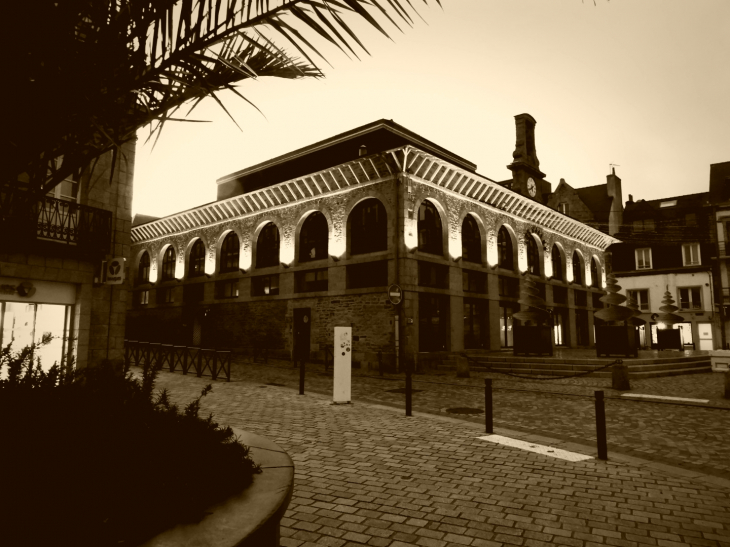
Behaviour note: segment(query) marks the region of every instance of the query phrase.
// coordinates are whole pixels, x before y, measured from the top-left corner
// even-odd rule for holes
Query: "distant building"
[[[527,114],[515,116],[517,135],[510,180],[499,183],[476,173],[476,165],[389,120],[377,121],[218,179],[218,201],[134,226],[127,332],[128,339],[197,346],[238,348],[267,347],[288,355],[295,345],[306,344],[313,352],[333,343],[333,326],[353,325],[355,361],[374,363],[376,351],[393,353],[397,317],[402,352],[409,354],[511,348],[513,313],[517,310],[521,275],[533,275],[553,315],[555,340],[558,345],[587,347],[593,345],[593,310],[601,306],[605,276],[603,252],[616,239],[546,206],[552,187],[540,170],[535,149],[535,120]],[[403,303],[391,305],[386,289],[393,283],[403,288]]]
[[[716,257],[714,278],[717,308],[719,313],[721,326],[720,330],[721,348],[728,348],[730,344],[730,325],[728,321],[730,314],[730,274],[727,263],[730,259],[730,201],[730,162],[724,162],[710,165],[710,200],[714,207],[714,220],[716,224],[715,236],[717,241],[717,250],[712,256]]]

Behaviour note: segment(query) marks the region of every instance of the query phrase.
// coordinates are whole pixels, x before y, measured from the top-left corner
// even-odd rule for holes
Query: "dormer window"
[[[677,200],[672,200],[668,201],[662,202],[660,204],[660,208],[662,208],[673,207],[677,205]]]
[[[684,266],[693,266],[701,264],[700,253],[700,248],[699,243],[691,243],[682,245],[683,263]]]
[[[635,232],[650,231],[655,231],[655,225],[653,219],[645,219],[641,220],[633,220],[633,229]]]
[[[569,203],[565,202],[563,202],[558,204],[558,211],[561,213],[565,215],[569,215]]]

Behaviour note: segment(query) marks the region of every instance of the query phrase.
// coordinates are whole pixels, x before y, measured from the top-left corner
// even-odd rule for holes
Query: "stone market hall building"
[[[616,239],[546,206],[552,188],[539,168],[534,141],[535,120],[527,114],[516,115],[517,141],[511,179],[499,183],[475,172],[477,166],[389,120],[380,120],[218,179],[218,201],[173,215],[133,226],[127,338],[172,344],[239,349],[266,348],[290,355],[295,330],[305,335],[313,352],[333,343],[333,326],[353,326],[354,361],[375,362],[375,352],[394,353],[396,314],[399,318],[401,351],[406,354],[511,348],[513,315],[518,310],[520,277],[532,274],[552,314],[556,346],[593,346],[593,314],[605,287],[604,251]],[[393,283],[403,288],[403,302],[396,307],[389,302],[386,289]]]

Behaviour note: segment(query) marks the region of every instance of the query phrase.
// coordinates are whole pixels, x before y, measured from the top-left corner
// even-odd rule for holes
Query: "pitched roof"
[[[607,195],[607,191],[606,184],[601,184],[593,186],[575,189],[579,197],[590,210],[593,214],[595,221],[600,222],[607,222],[613,198]]]

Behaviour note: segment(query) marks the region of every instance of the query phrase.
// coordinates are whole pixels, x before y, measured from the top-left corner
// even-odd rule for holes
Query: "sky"
[[[730,0],[528,0],[441,0],[443,10],[432,0],[427,5],[411,0],[423,18],[402,32],[387,26],[391,41],[364,25],[353,26],[371,55],[358,52],[360,60],[350,59],[335,49],[323,50],[331,66],[321,62],[324,79],[279,80],[267,77],[242,83],[237,89],[263,113],[232,95],[220,96],[242,131],[212,99],[204,101],[189,117],[211,123],[167,123],[154,150],[146,129],[140,130],[135,167],[133,213],[164,216],[216,200],[216,178],[382,118],[390,119],[477,165],[477,172],[494,180],[507,180],[515,142],[514,115],[527,112],[536,119],[536,148],[542,171],[555,190],[561,178],[575,188],[604,184],[612,163],[622,181],[623,199],[654,199],[708,191],[710,164],[730,160]]]

